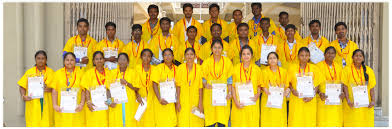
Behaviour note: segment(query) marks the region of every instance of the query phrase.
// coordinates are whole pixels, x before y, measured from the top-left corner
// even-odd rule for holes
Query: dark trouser
[[[205,127],[216,127],[217,124],[217,127],[225,127],[225,125],[218,122],[211,125]]]

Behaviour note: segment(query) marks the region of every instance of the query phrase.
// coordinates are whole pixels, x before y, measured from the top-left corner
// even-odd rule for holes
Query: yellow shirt
[[[222,56],[219,62],[215,62],[214,58],[211,56],[203,62],[202,66],[203,72],[203,76],[207,81],[208,84],[211,84],[211,81],[219,81],[224,82],[226,83],[228,78],[232,76],[232,64],[229,58]],[[231,101],[227,100],[227,105],[225,106],[212,106],[212,89],[208,89],[204,88],[203,95],[203,101],[205,120],[205,125],[208,126],[213,124],[217,122],[221,123],[227,126],[228,124],[229,117],[230,113],[230,102]]]
[[[63,49],[63,51],[70,52],[74,52],[74,47],[78,46],[81,47],[87,47],[87,56],[89,60],[89,61],[86,67],[83,67],[82,70],[87,71],[88,69],[93,67],[93,61],[92,63],[93,58],[93,54],[95,51],[95,47],[97,43],[97,41],[93,38],[88,35],[87,36],[84,42],[83,43],[79,35],[77,35],[70,38],[65,45]]]
[[[195,50],[196,58],[194,59],[200,58],[200,55],[202,46],[199,42],[198,40],[195,40],[193,45],[190,44],[189,41],[186,41],[185,43],[185,47],[182,47],[182,50],[177,51],[180,53],[178,55],[180,60],[178,61],[180,62],[184,62],[186,61],[185,56],[185,50],[188,48],[194,48]],[[200,63],[198,62],[197,62],[198,64]]]
[[[177,39],[177,37],[171,34],[170,33],[168,37],[161,35],[163,34],[159,34],[159,35],[153,37],[153,38],[150,43],[150,47],[152,51],[155,58],[159,59],[160,53],[163,61],[163,55],[162,57],[163,50],[167,48],[171,48],[173,51],[174,59],[178,61],[179,60],[181,60],[181,56],[180,55],[178,55],[182,53],[177,50],[182,50],[181,48],[185,47],[184,46],[184,44],[180,44]]]
[[[347,103],[347,99],[346,101],[343,101],[343,106],[344,116],[343,114],[344,127],[374,127],[374,107],[370,108],[365,107],[357,108],[350,108]],[[353,97],[352,87],[358,85],[363,85],[365,81],[364,72],[362,66],[361,68],[357,70],[354,66],[353,64],[345,67],[343,70],[342,78],[343,84],[347,86],[349,95],[350,102],[354,102]],[[376,83],[376,80],[374,72],[369,66],[366,66],[366,73],[368,74],[369,78],[367,85],[368,92],[369,104],[371,101],[370,90],[375,87]]]
[[[229,35],[229,42],[231,42],[237,38],[239,37],[238,34],[237,30],[237,26],[234,21],[232,22],[228,25],[229,30],[230,28]],[[251,37],[249,33],[248,36],[249,37]],[[245,23],[243,22],[242,22],[240,23]]]
[[[281,27],[277,27],[276,33],[277,31],[276,36],[283,40],[287,40],[287,37],[285,33],[285,29]],[[295,32],[294,36],[295,40],[302,40],[302,38],[299,34],[298,31],[295,31]]]
[[[209,40],[209,41],[203,44],[201,48],[200,58],[203,60],[205,60],[209,58],[211,56],[212,52],[211,48],[212,42],[212,40]],[[221,40],[221,41],[223,44],[223,48],[222,55],[229,58],[230,59],[232,59],[234,55],[232,51],[233,51],[233,50],[229,44],[224,40]]]
[[[290,65],[294,64],[298,64],[299,63],[298,59],[298,55],[299,49],[302,47],[306,47],[303,45],[305,44],[300,41],[294,40],[295,44],[293,46],[291,50],[288,44],[287,40],[285,40],[283,44],[283,45],[278,46],[280,50],[284,50],[280,53],[282,53],[279,57],[280,62],[281,60],[282,66],[283,68],[288,69]]]
[[[67,88],[71,88],[71,91],[76,91],[77,93],[77,104],[80,104],[81,100],[81,94],[83,89],[80,84],[81,83],[81,79],[84,73],[80,68],[77,65],[72,73],[66,71],[64,67],[60,69],[55,72],[53,77],[49,78],[48,77],[50,83],[49,87],[52,88],[57,91],[57,98],[53,98],[58,100],[57,101],[57,105],[60,106],[61,100],[61,92],[66,92]],[[81,112],[73,113],[63,113],[54,111],[55,125],[57,127],[84,127],[85,125],[85,113],[84,108]],[[67,81],[68,78],[68,83]],[[68,84],[69,81],[69,86]]]
[[[124,47],[122,51],[122,52],[127,53],[127,54],[129,58],[129,65],[128,67],[132,69],[137,65],[142,63],[142,61],[140,57],[142,51],[145,49],[149,48],[148,43],[143,40],[141,40],[139,44],[138,44],[133,41],[130,42],[126,45]]]
[[[184,18],[180,20],[175,24],[175,25],[172,31],[173,31],[173,34],[177,37],[179,42],[182,43],[186,41],[186,38],[187,22],[185,18]],[[195,39],[197,40],[201,39],[200,38],[204,33],[203,27],[201,23],[200,23],[195,19],[192,16],[191,21],[191,25],[189,26],[195,26],[197,29],[197,35]]]
[[[357,49],[358,49],[358,45],[354,42],[350,40],[347,42],[347,46],[343,49],[341,48],[338,40],[335,40],[330,43],[331,47],[332,46],[336,49],[337,53],[335,58],[334,61],[335,62],[342,65],[343,64],[342,62],[343,58],[345,60],[346,64],[345,66],[343,65],[343,67],[348,66],[353,62],[352,57],[353,52]]]
[[[103,52],[109,48],[109,49],[113,50],[117,50],[119,54],[120,53],[121,53],[124,46],[124,43],[120,40],[117,38],[112,42],[108,40],[106,39],[108,38],[106,38],[102,40],[96,45],[95,50],[95,51],[99,51]]]
[[[317,101],[315,97],[309,102],[304,102],[303,99],[291,94],[289,100],[289,111],[288,126],[291,127],[315,127],[316,125],[316,121]],[[305,73],[311,73],[313,74],[312,78],[314,87],[316,87],[323,83],[324,79],[321,74],[319,69],[316,65],[308,63],[307,64],[305,69],[298,70],[300,69],[299,64],[293,64],[289,67],[288,74],[288,80],[291,86],[296,90],[297,88],[297,78],[296,74],[300,74],[303,75],[305,71]],[[301,73],[298,72],[301,71]]]
[[[231,126],[234,127],[259,127],[259,100],[257,100],[255,105],[244,106],[244,107],[240,109],[234,104],[234,99],[233,101],[231,115],[232,115],[231,120]],[[233,86],[235,90],[237,88],[236,83],[247,83],[249,80],[252,84],[253,88],[253,94],[257,94],[258,88],[260,84],[259,80],[261,71],[258,66],[253,63],[252,62],[248,68],[243,68],[243,63],[239,63],[233,67],[232,75],[233,79]],[[240,101],[239,96],[237,92],[231,92],[236,94],[237,101]]]
[[[318,94],[317,97],[317,126],[320,127],[342,127],[343,125],[343,111],[342,104],[340,105],[325,105],[325,101],[322,101],[319,96]],[[319,88],[320,92],[325,93],[326,89],[326,83],[337,83],[341,83],[342,66],[338,64],[335,62],[333,62],[332,67],[327,65],[324,60],[316,65],[319,67],[321,73],[324,77],[326,81],[327,82],[321,84]]]
[[[43,105],[43,109],[41,113],[41,104],[40,99],[33,99],[29,101],[25,101],[25,113],[26,127],[48,127],[53,126],[54,122],[53,114],[52,99],[51,92],[44,92]],[[30,77],[34,77],[43,75],[44,77],[44,82],[48,87],[49,85],[47,79],[49,76],[53,76],[54,71],[51,68],[47,67],[41,72],[36,68],[38,67],[34,67],[29,69],[25,72],[25,73],[17,83],[20,86],[26,90],[26,95],[28,95],[28,78]]]
[[[212,39],[212,35],[210,29],[211,31],[210,27],[214,24],[211,20],[211,19],[208,20],[203,23],[203,37],[205,37],[207,41],[211,40]],[[227,37],[228,35],[229,37],[229,32],[230,30],[228,25],[227,22],[222,19],[218,18],[217,20],[217,24],[220,24],[222,27],[222,31],[221,38],[223,39]]]
[[[144,70],[142,64],[137,64],[134,70],[136,75],[134,87],[139,88],[138,92],[142,98],[146,99],[147,103],[147,107],[145,111],[138,122],[137,121],[137,126],[140,127],[155,127],[155,109],[154,102],[156,97],[153,89],[151,77],[152,77],[152,71],[155,71],[156,67],[152,65],[151,65],[149,70],[147,71]],[[138,103],[137,103],[138,105],[140,104]]]
[[[280,58],[283,54],[283,50],[281,46],[282,46],[283,42],[281,39],[274,35],[270,34],[269,34],[268,38],[264,39],[264,37],[262,33],[261,33],[252,39],[256,44],[256,49],[254,50],[255,56],[255,61],[259,61],[261,57],[261,52],[263,44],[264,45],[268,45],[268,46],[272,45],[276,46],[276,49],[275,51],[278,55],[280,60],[282,58]],[[265,65],[261,65],[261,67],[259,68],[264,69],[265,67]]]
[[[142,33],[143,31],[141,38],[142,36],[142,40],[144,40],[146,42],[151,43],[150,40],[156,35],[158,35],[162,33],[162,31],[160,27],[159,18],[154,28],[151,28],[149,21],[151,19],[147,20],[143,25],[142,23]]]
[[[159,127],[175,127],[177,123],[177,118],[176,114],[175,105],[174,103],[170,103],[166,105],[162,105],[159,101],[156,96],[154,98],[153,96],[154,102],[156,126]],[[159,83],[165,81],[175,80],[177,66],[173,65],[171,70],[165,63],[160,63],[162,64],[157,65],[156,69],[154,70],[151,78],[153,82],[157,83],[158,85],[158,90],[159,88]]]
[[[261,103],[261,109],[260,118],[261,127],[287,127],[287,106],[286,101],[287,99],[284,95],[283,99],[282,108],[273,108],[267,107],[268,96],[264,93],[262,94]],[[282,67],[278,67],[278,69],[274,72],[270,69],[269,65],[262,70],[261,75],[268,75],[266,76],[261,76],[262,85],[260,86],[269,89],[270,84],[277,86],[275,85],[280,85],[285,89],[289,87],[287,70]]]
[[[104,85],[107,87],[108,80],[110,75],[110,71],[109,70],[105,68],[103,74],[99,73],[97,69],[96,71],[96,67],[92,67],[94,68],[89,69],[83,76],[81,83],[81,86],[85,89],[89,91],[91,94],[91,90],[95,88],[100,85]],[[85,104],[86,118],[86,126],[89,127],[108,127],[108,112],[107,110],[93,111],[89,111],[91,110],[87,107],[87,103]],[[90,99],[88,100],[91,100],[91,96],[90,94]]]
[[[230,45],[233,52],[233,65],[239,64],[241,59],[240,58],[241,45],[240,44],[239,38],[238,37],[233,40],[231,40],[229,45]],[[253,53],[253,57],[251,61],[253,63],[255,63],[255,59],[256,53],[257,48],[258,48],[256,43],[255,43],[253,39],[252,41],[249,37],[248,39],[248,43],[247,43],[252,49]]]
[[[261,20],[262,17],[263,18],[266,16],[262,15],[261,14],[261,18],[260,17],[259,21],[256,25],[255,22],[254,18],[252,18],[252,19],[248,21],[249,29],[249,34],[251,37],[252,38],[262,33],[262,30],[260,26]],[[275,33],[276,27],[275,22],[271,19],[270,18],[270,23],[269,32],[273,34],[274,35],[276,35],[276,31]]]
[[[313,40],[311,36],[307,36],[309,37],[304,38],[302,42],[303,42],[305,46],[309,46],[310,43],[315,43],[318,48],[322,51],[325,52],[325,49],[330,46],[330,44],[328,40],[329,39],[324,38],[326,37],[321,36],[321,40],[320,37],[316,40]]]
[[[177,127],[204,127],[204,119],[202,119],[191,113],[193,107],[198,107],[199,101],[199,89],[203,89],[202,80],[202,69],[200,65],[194,63],[191,70],[188,70],[187,65],[188,64],[184,63],[179,66],[176,70],[178,71],[175,79],[176,81],[176,85],[180,87],[180,100],[181,108],[180,112],[177,113],[178,121]]]

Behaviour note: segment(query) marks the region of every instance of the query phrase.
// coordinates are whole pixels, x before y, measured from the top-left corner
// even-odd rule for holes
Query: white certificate
[[[111,84],[110,85],[110,89],[111,97],[114,98],[114,101],[118,101],[120,103],[127,103],[128,101],[126,90],[125,86],[123,85],[118,81],[115,82]]]
[[[68,90],[70,91],[61,91],[61,93],[60,108],[61,108],[63,113],[75,113],[75,111],[77,107],[77,91],[73,90]]]
[[[298,76],[297,74],[297,89],[299,96],[299,98],[310,97],[314,97],[314,92],[313,77],[311,76]]]
[[[160,82],[160,94],[161,98],[165,100],[169,103],[175,103],[176,101],[176,87],[174,81],[167,81],[163,82]]]
[[[87,57],[88,48],[86,47],[75,46],[74,49],[74,53],[76,57],[77,58],[81,59],[85,57]],[[75,64],[78,66],[82,67],[86,67],[86,64],[83,64],[79,62],[80,63]]]
[[[341,88],[341,84],[336,84],[326,83],[326,88],[325,95],[328,96],[325,100],[325,105],[341,105],[341,102],[340,97],[339,97],[342,92]]]
[[[37,76],[39,77],[29,77],[28,80],[28,96],[29,96],[33,99],[39,98],[43,98],[44,94],[44,83],[43,79],[44,80],[42,76]]]
[[[191,113],[200,118],[203,119],[205,118],[205,115],[202,113],[200,111],[197,107],[193,107],[191,110]]]
[[[357,108],[364,107],[368,107],[369,103],[369,99],[368,94],[367,86],[363,86],[359,85],[360,86],[354,86],[352,87],[354,102],[354,107]]]
[[[92,102],[94,105],[94,111],[107,110],[108,108],[108,107],[105,103],[107,100],[106,89],[104,85],[102,85],[92,90],[91,91],[91,96]]]
[[[140,120],[144,113],[147,107],[147,103],[146,99],[142,98],[143,105],[141,104],[140,103],[134,117],[136,119],[134,120],[140,121]]]
[[[253,84],[251,83],[236,83],[236,87],[235,87],[237,91],[237,97],[239,98],[239,102],[245,106],[251,105],[255,105],[256,103],[250,98],[254,97],[254,95]]]
[[[311,62],[315,63],[316,64],[324,60],[324,55],[322,51],[317,47],[315,43],[311,42],[308,46],[308,47],[310,51],[310,58]]]
[[[268,95],[267,105],[265,106],[272,108],[277,108],[281,109],[282,108],[283,100],[283,96],[284,88],[282,88],[275,86],[269,86],[269,89],[270,95]]]
[[[116,58],[117,58],[118,54],[117,55],[118,51],[118,50],[114,48],[104,48],[104,54],[105,58],[109,58],[113,56]],[[116,69],[117,67],[117,62],[114,62],[106,61],[104,65],[105,65],[105,68],[108,68],[110,70]]]
[[[227,104],[226,95],[227,97],[227,84],[223,83],[212,83],[212,106],[226,106]]]
[[[260,63],[262,64],[266,64],[268,63],[267,58],[268,54],[271,52],[275,52],[276,50],[276,46],[274,45],[268,45],[262,44],[261,54],[260,59]]]

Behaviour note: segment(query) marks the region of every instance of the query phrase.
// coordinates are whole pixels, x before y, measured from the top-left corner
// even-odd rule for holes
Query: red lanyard
[[[157,21],[156,25],[157,24],[154,28],[158,27],[158,30],[157,28],[155,32],[154,33],[151,29],[149,20],[151,19],[149,19],[147,22],[148,29],[149,33],[153,36],[157,33],[159,29],[159,23],[158,22],[160,21]]]
[[[214,60],[214,75],[215,79],[219,79],[223,74],[224,66],[224,60],[222,56],[221,55],[221,59],[223,62],[223,66],[221,72],[221,73],[218,77],[217,74],[215,72],[216,71],[215,68],[215,58]],[[211,73],[210,72],[210,74],[211,74]]]
[[[247,73],[243,65],[243,63],[241,63],[240,72],[240,79],[242,82],[242,75],[241,75],[243,70],[245,77],[246,82],[247,81],[250,81],[251,79],[252,71],[252,67],[250,64],[249,68],[250,66],[250,74],[248,79],[246,72]]]
[[[359,84],[355,78],[354,74],[353,69],[355,69],[357,73],[357,77],[361,79],[361,82],[359,82],[363,84],[362,75],[361,77],[358,71],[354,66],[354,63],[352,66],[352,75],[354,80],[357,84],[358,86]],[[360,73],[362,73],[362,66],[360,66]]]
[[[307,63],[304,69],[304,74],[303,75],[305,75],[306,69],[307,66],[308,68],[308,72],[310,72],[310,66],[309,68]],[[301,73],[300,66],[299,64],[299,73],[301,76],[302,74]]]
[[[289,47],[287,42],[287,40],[284,46],[284,50],[286,58],[286,59],[290,59],[292,62],[296,56],[296,53],[288,54],[286,53],[288,53],[290,52],[286,51],[286,46]],[[297,45],[295,43],[292,50],[296,50]],[[290,56],[288,57],[287,55],[288,55]],[[289,48],[287,49],[290,50]]]
[[[169,47],[167,46],[166,41],[168,38],[171,38],[171,36],[170,34],[169,37],[165,39],[165,49],[168,48],[170,48],[172,45],[172,39],[171,39],[171,43]],[[160,49],[163,50],[165,50],[161,48],[160,40],[160,36],[158,36],[159,46]]]
[[[174,79],[175,77],[176,72],[175,67],[173,63],[172,66],[174,73]],[[168,75],[170,74],[167,74],[167,81],[168,79]],[[165,72],[165,68],[164,66],[164,70]],[[169,70],[170,70],[170,69],[169,68]]]
[[[264,42],[264,43],[268,45],[268,43],[267,43],[269,39],[269,37],[272,37],[271,39],[272,39],[271,45],[272,43],[273,45],[273,36],[271,35],[268,36],[267,40],[265,40],[263,34],[259,35],[261,36]],[[260,41],[259,39],[259,43],[260,45]]]
[[[347,52],[343,52],[344,49],[341,48],[339,44],[340,42],[340,40],[338,40],[338,45],[341,49],[341,51],[338,51],[338,54],[345,59],[347,58],[347,56],[350,52],[350,47],[349,42],[350,42],[348,39],[347,44],[345,48],[345,49],[348,48],[348,51]]]
[[[40,73],[38,69],[36,65],[36,74],[41,76],[42,75],[41,72]],[[44,82],[45,84],[46,81],[46,77],[45,76],[47,69],[46,65],[45,68],[44,79],[45,77]],[[43,73],[43,72],[42,71],[42,73]]]
[[[319,43],[319,46],[317,46],[319,48],[321,47],[322,43],[324,43],[322,42],[322,38],[321,37],[319,37],[320,38],[319,41],[320,43]],[[310,35],[308,40],[308,46],[310,44],[311,41],[310,41],[312,38]],[[312,42],[315,40],[312,40]],[[316,41],[318,41],[316,40]],[[316,44],[316,45],[318,45]],[[315,42],[316,43],[316,42]]]
[[[190,82],[189,80],[189,76],[188,78],[189,75],[189,71],[190,72],[188,69],[188,65],[186,63],[187,74],[187,82]],[[194,64],[194,70],[195,72],[193,81],[195,81],[196,75],[196,64]],[[189,84],[190,84],[191,83],[189,83]]]
[[[255,28],[253,24],[252,32],[253,30],[253,32],[257,32],[257,30],[259,27],[259,25],[261,21],[260,21],[262,17],[261,15],[260,18],[258,21],[259,21],[258,24],[255,24],[256,22],[254,19],[254,23],[256,26]]]
[[[278,85],[278,82],[282,82],[281,81],[281,76],[279,67],[277,67],[277,70],[279,74],[279,81],[278,80],[276,77],[275,81],[276,85]],[[271,67],[269,68],[272,73],[275,73],[271,70]],[[269,82],[271,85],[270,79]],[[272,74],[274,75],[276,74]]]
[[[149,71],[149,72],[146,76],[146,83],[145,88],[146,86],[146,92],[148,96],[148,84],[150,80],[151,74],[151,65]],[[142,69],[141,67],[142,73],[146,72],[144,70],[143,63],[142,65]]]
[[[82,40],[81,41],[82,47],[84,47],[84,45],[86,42],[85,40],[84,44]],[[75,39],[75,45],[77,43],[77,39],[79,36],[78,34],[77,37]],[[91,41],[90,39],[87,45],[87,49],[88,48]],[[87,41],[87,36],[86,39]]]
[[[137,47],[136,53],[134,52],[134,48],[136,47],[132,47],[132,53],[134,57],[138,57],[137,56],[139,52],[139,48],[143,43],[143,50],[144,48],[144,43],[141,42],[143,42],[142,39]],[[132,41],[133,42],[132,46],[135,46],[133,45],[138,44]]]
[[[99,79],[97,74],[97,70],[95,67],[95,73],[97,81],[99,85],[102,85],[105,83],[105,79],[104,79],[101,81]],[[103,75],[104,77],[105,78],[105,70],[104,68]],[[101,83],[102,83],[103,84],[101,84]]]
[[[326,65],[328,69],[329,73],[330,76],[332,80],[336,80],[337,78],[336,70],[334,65],[332,61],[332,66],[334,70],[334,76],[336,77],[333,77],[329,68],[328,64],[324,61],[324,62]]]
[[[117,43],[117,47],[114,46],[116,45],[113,44],[115,49],[116,47],[117,49],[119,47],[119,43],[118,39],[116,39],[112,42],[116,41]],[[105,42],[107,46],[107,48],[109,48],[109,44],[106,42],[108,41],[106,37]]]
[[[66,81],[66,85],[68,88],[72,88],[74,86],[76,79],[77,81],[76,77],[76,73],[75,69],[76,71],[75,67],[76,68],[75,66],[73,72],[74,76],[74,80],[71,86],[71,84],[68,84],[69,81],[67,73],[67,69],[65,68]]]

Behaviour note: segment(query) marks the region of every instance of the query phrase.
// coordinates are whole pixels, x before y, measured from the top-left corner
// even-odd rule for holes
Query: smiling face
[[[126,56],[124,55],[120,55],[118,58],[118,64],[120,67],[121,68],[126,68],[128,66],[129,62]]]
[[[222,33],[222,31],[220,27],[216,25],[212,27],[212,29],[211,34],[213,38],[220,38]]]
[[[312,34],[316,35],[319,34],[320,29],[320,25],[318,23],[314,23],[312,24],[311,24],[309,28]]]
[[[285,26],[289,23],[289,19],[288,15],[284,14],[279,17],[279,22],[281,25]]]
[[[252,13],[254,16],[258,16],[262,14],[261,13],[262,9],[258,6],[255,5],[251,7],[252,9]]]
[[[174,56],[172,52],[170,51],[165,51],[163,54],[164,62],[166,63],[173,62],[173,58]]]
[[[274,54],[269,54],[268,58],[267,61],[268,59],[268,64],[271,66],[277,66],[278,62],[278,57]]]
[[[193,13],[193,9],[190,7],[185,7],[183,11],[185,19],[186,18],[191,18]]]
[[[243,62],[247,62],[247,63],[251,61],[252,56],[253,56],[250,50],[251,49],[243,49],[242,53],[241,54],[241,58]]]
[[[143,64],[149,64],[151,61],[152,55],[153,54],[148,51],[146,51],[142,53],[141,57]]]
[[[240,38],[247,38],[248,36],[249,30],[246,26],[242,26],[238,28],[238,32],[237,32]]]
[[[158,15],[159,11],[158,13],[158,9],[154,8],[151,8],[148,12],[149,17],[152,19],[156,19]]]
[[[222,55],[223,46],[219,43],[215,43],[212,47],[212,49],[213,55],[218,56]]]
[[[238,11],[233,12],[233,18],[235,22],[240,23],[242,21],[243,15],[242,17],[242,12],[237,10]]]
[[[193,39],[194,40],[195,39],[197,35],[197,31],[194,29],[188,29],[190,30],[186,32],[186,33],[188,37],[188,39]]]
[[[265,20],[261,21],[261,27],[263,31],[268,31],[268,30],[270,26],[270,22],[266,21],[268,20]]]
[[[364,55],[360,52],[359,51],[355,53],[354,52],[353,59],[354,64],[361,64],[364,60]]]
[[[171,26],[170,22],[166,20],[162,20],[160,24],[161,28],[163,32],[168,32],[169,31]]]
[[[98,54],[94,57],[93,62],[96,66],[97,67],[103,67],[104,65],[104,61],[105,63],[104,58],[102,54]]]
[[[195,58],[195,54],[192,50],[188,50],[185,54],[185,58],[187,62],[193,62]]]
[[[305,63],[309,62],[310,57],[310,53],[306,51],[301,51],[298,56],[300,63]]]
[[[217,18],[219,15],[219,11],[217,7],[214,7],[209,10],[209,15],[210,13],[211,18]]]
[[[292,28],[288,28],[285,32],[285,33],[287,37],[287,39],[293,39],[294,38],[295,30]]]
[[[74,57],[70,54],[66,55],[68,56],[65,56],[64,62],[64,66],[68,69],[73,69],[75,67],[76,61]]]
[[[142,34],[142,30],[140,29],[134,29],[136,30],[132,30],[132,36],[136,38],[136,39],[140,39]]]
[[[347,29],[342,25],[338,25],[340,26],[337,26],[335,33],[337,34],[337,37],[345,37],[346,33],[347,33]]]
[[[336,51],[332,50],[334,49],[329,49],[325,54],[325,60],[331,62],[333,61],[336,55]]]
[[[106,31],[107,36],[111,38],[113,38],[115,36],[116,32],[116,28],[113,26],[107,26]]]
[[[78,23],[77,28],[78,34],[83,35],[87,35],[87,33],[89,29],[89,27],[87,23],[85,22],[79,22],[79,25]]]

